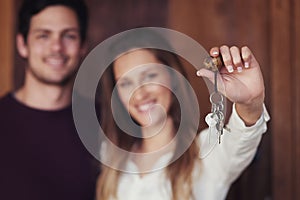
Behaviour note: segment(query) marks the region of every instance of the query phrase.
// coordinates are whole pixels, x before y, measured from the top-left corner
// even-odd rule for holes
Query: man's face
[[[26,72],[28,76],[38,81],[46,84],[63,85],[73,78],[77,70],[79,63],[84,51],[81,45],[80,30],[76,14],[72,9],[64,6],[50,6],[40,12],[31,18],[30,26],[26,44],[23,37],[19,35],[18,38],[18,49],[22,57],[27,58],[28,62],[28,68]]]

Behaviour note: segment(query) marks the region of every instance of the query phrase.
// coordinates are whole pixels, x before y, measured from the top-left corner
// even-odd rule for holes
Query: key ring
[[[215,91],[211,93],[210,98],[210,102],[213,104],[221,105],[221,103],[222,103],[224,99],[223,95],[219,92],[217,91]]]

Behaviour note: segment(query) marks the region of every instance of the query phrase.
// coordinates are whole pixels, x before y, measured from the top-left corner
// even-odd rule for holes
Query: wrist
[[[238,115],[244,122],[246,126],[251,126],[255,124],[260,117],[263,111],[263,101],[259,101],[259,102],[252,103],[250,104],[236,103],[235,107]]]

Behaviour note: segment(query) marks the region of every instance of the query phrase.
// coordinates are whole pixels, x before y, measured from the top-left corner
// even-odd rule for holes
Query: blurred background
[[[208,50],[212,47],[225,44],[239,46],[248,45],[251,49],[259,62],[263,72],[266,88],[266,106],[271,116],[268,132],[263,136],[263,140],[253,161],[249,167],[233,185],[227,198],[229,200],[295,200],[300,199],[300,0],[294,0],[166,0],[86,0],[90,11],[90,20],[88,34],[88,46],[90,51],[98,44],[109,37],[122,31],[140,26],[150,26],[170,28],[186,34],[194,39]],[[24,62],[18,55],[15,46],[16,22],[16,13],[22,0],[0,0],[0,25],[1,29],[0,36],[0,96],[11,90],[18,88],[23,82]],[[187,66],[191,79],[191,83],[197,92],[202,115],[209,111],[208,91],[203,81],[195,76],[195,68]],[[201,119],[201,126],[204,126],[203,119]]]

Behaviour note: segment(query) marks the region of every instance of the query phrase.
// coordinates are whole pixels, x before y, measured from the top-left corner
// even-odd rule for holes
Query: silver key
[[[221,142],[221,135],[223,134],[224,120],[224,116],[223,112],[224,108],[224,98],[222,94],[218,91],[217,79],[218,71],[215,70],[214,73],[214,92],[210,94],[210,101],[212,105],[211,111],[210,115],[211,114],[216,122],[214,125],[216,128],[217,133],[218,137],[219,145]]]
[[[216,127],[218,122],[218,118],[214,113],[210,113],[205,117],[205,121],[209,127],[208,143],[210,144],[211,142],[211,135],[213,130],[217,128]]]

